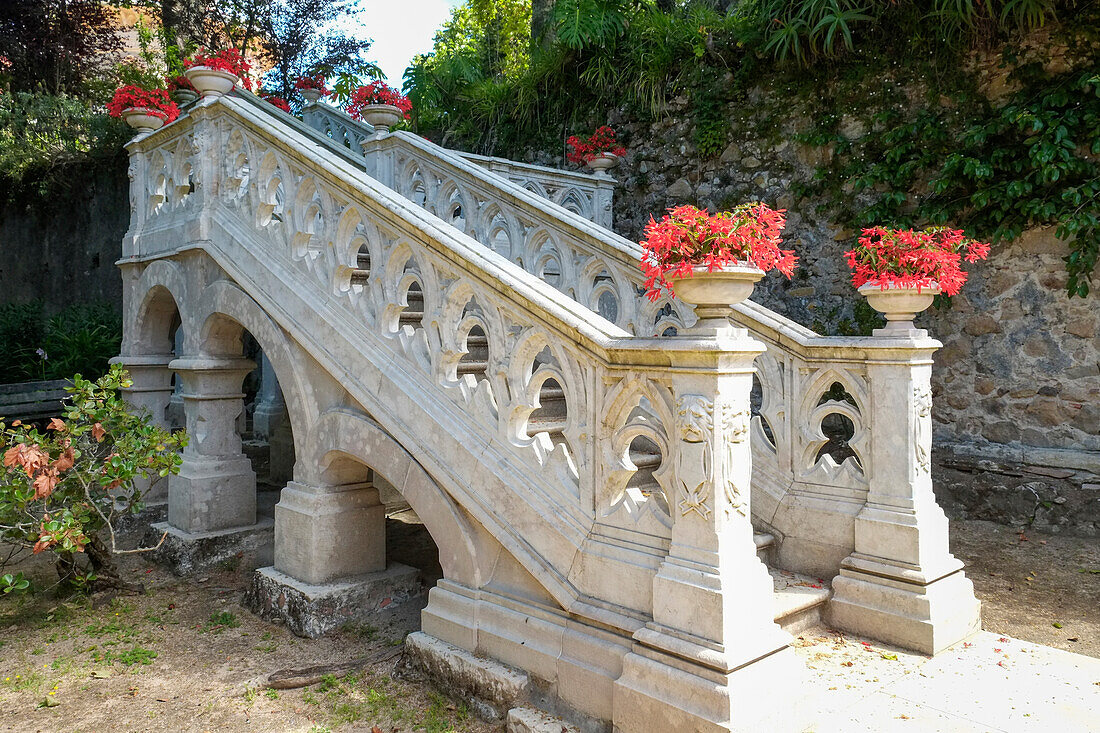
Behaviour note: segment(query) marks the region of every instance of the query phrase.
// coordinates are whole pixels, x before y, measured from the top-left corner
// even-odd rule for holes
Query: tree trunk
[[[531,51],[547,49],[552,45],[555,37],[551,20],[556,0],[531,0]]]

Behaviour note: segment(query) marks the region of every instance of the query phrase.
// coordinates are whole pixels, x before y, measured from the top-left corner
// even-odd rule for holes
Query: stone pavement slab
[[[800,635],[795,648],[814,674],[816,690],[809,691],[807,703],[818,705],[817,723],[806,730],[815,733],[836,733],[852,731],[908,731],[933,732],[980,731],[1076,733],[1100,732],[1100,660],[983,631],[933,658],[819,628]]]

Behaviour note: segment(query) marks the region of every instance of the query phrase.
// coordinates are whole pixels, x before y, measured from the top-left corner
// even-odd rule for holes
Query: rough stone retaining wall
[[[55,198],[47,199],[25,196],[19,202],[0,205],[0,240],[4,254],[0,261],[0,303],[44,300],[47,312],[54,312],[75,302],[108,302],[122,304],[122,278],[115,263],[121,255],[122,238],[129,225],[128,183],[125,159],[120,157],[118,165],[112,168],[96,167],[95,173],[72,166],[70,189]],[[0,191],[0,202],[7,200],[7,191]]]
[[[1066,297],[1063,258],[1069,250],[1047,229],[1036,229],[1009,244],[996,245],[988,261],[969,266],[971,278],[947,309],[927,311],[917,322],[945,344],[937,355],[933,381],[938,490],[948,511],[955,516],[1040,525],[1053,530],[1093,536],[1100,533],[1100,365],[1100,289],[1088,299]],[[772,274],[757,286],[753,299],[824,334],[868,333],[873,324],[853,287],[842,253],[852,245],[855,232],[839,228],[817,212],[820,201],[794,197],[792,183],[811,181],[817,166],[827,161],[831,150],[792,142],[795,134],[808,128],[809,120],[793,119],[771,140],[755,138],[742,110],[730,109],[730,118],[741,119],[722,155],[702,161],[696,151],[687,100],[678,98],[666,118],[650,124],[632,122],[613,110],[610,121],[629,149],[622,165],[612,173],[621,182],[615,192],[615,230],[636,241],[651,214],[659,217],[668,206],[687,202],[717,210],[755,199],[789,210],[785,241],[801,256],[800,268],[791,282]],[[854,138],[867,132],[860,119],[844,119],[839,129]],[[561,166],[553,156],[529,150],[531,162]]]

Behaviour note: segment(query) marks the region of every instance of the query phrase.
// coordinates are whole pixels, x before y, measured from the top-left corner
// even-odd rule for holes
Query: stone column
[[[181,380],[177,379],[167,409],[166,418],[171,429],[176,429],[184,427],[185,422],[183,406],[182,388],[182,384]],[[174,347],[174,354],[179,354],[183,353],[183,328],[178,328],[175,332],[173,339]]]
[[[179,474],[170,477],[168,524],[187,533],[206,532],[247,527],[256,524],[256,480],[249,459],[243,454],[241,440],[237,430],[237,417],[243,410],[242,381],[255,366],[254,362],[242,358],[194,357],[173,360],[169,365],[182,382],[182,394],[189,442],[183,453]]]
[[[750,395],[755,357],[765,349],[742,329],[731,329],[732,334],[720,335],[709,353],[695,353],[690,362],[671,368],[677,421],[670,433],[673,493],[668,497],[673,523],[670,548],[653,581],[653,620],[635,634],[633,651],[624,658],[622,675],[615,687],[614,722],[617,730],[719,731],[769,729],[766,720],[776,712],[775,691],[779,686],[796,684],[804,670],[789,648],[790,637],[774,623],[773,584],[766,567],[757,557],[750,517],[751,446],[749,441]]]
[[[397,563],[387,563],[385,529],[386,518],[385,509],[372,482],[336,485],[317,485],[292,480],[283,490],[275,510],[275,539],[274,566],[256,570],[244,600],[246,606],[266,619],[282,623],[298,636],[317,637],[346,623],[367,618],[374,612],[414,596],[420,591],[420,571]]]
[[[275,509],[275,550],[274,567],[278,571],[308,584],[323,584],[342,577],[355,576],[386,569],[385,520],[385,506],[380,502],[378,490],[370,483],[335,486],[315,486],[292,481],[282,491]]]
[[[961,562],[948,552],[948,520],[935,500],[930,470],[932,398],[930,384],[933,351],[941,345],[915,329],[902,338],[891,338],[879,329],[879,347],[869,357],[867,368],[871,392],[870,453],[866,470],[869,487],[866,503],[855,520],[855,551],[842,562],[840,575],[833,580],[834,596],[828,608],[832,625],[932,655],[980,630],[980,606]]]
[[[256,407],[253,414],[253,436],[258,439],[268,439],[286,417],[286,405],[274,369],[266,355],[261,352],[261,378]]]
[[[171,382],[172,372],[167,365],[175,358],[170,354],[158,355],[126,355],[112,358],[110,364],[122,364],[129,374],[132,385],[121,390],[123,398],[135,412],[148,414],[155,425],[165,429],[169,428],[167,409],[173,393]],[[161,477],[135,480],[135,487],[141,494],[146,505],[163,504],[167,501],[168,481]]]

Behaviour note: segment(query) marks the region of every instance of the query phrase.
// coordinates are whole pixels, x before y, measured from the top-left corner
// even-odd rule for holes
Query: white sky
[[[433,35],[441,24],[449,18],[451,9],[460,4],[463,0],[360,0],[361,13],[345,29],[351,36],[372,38],[374,42],[368,54],[368,58],[379,65],[385,74],[390,85],[400,88],[404,71],[414,55],[431,51]]]

